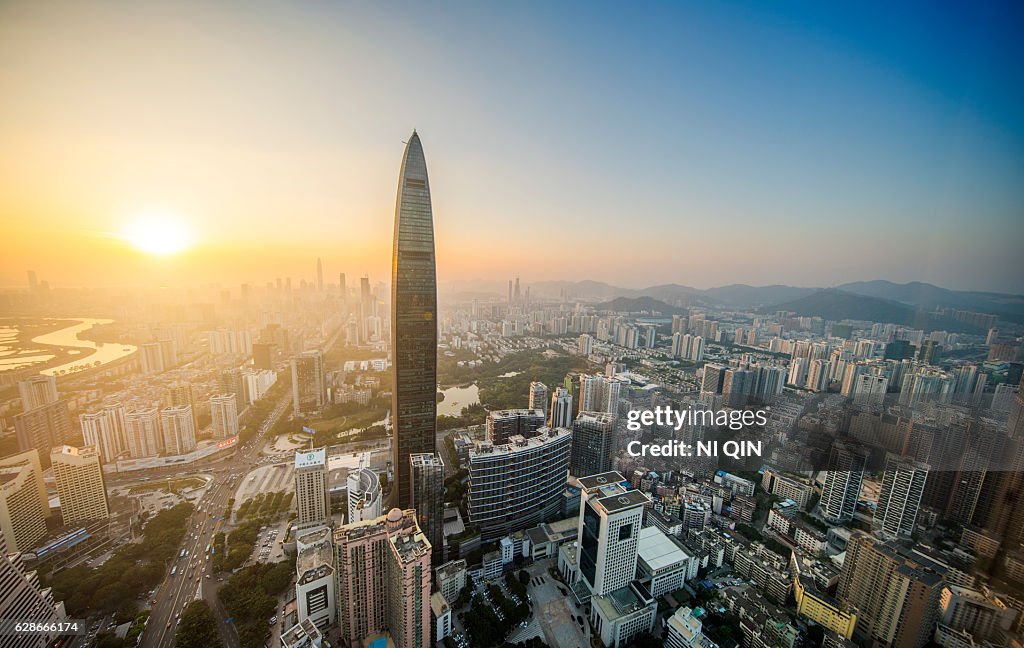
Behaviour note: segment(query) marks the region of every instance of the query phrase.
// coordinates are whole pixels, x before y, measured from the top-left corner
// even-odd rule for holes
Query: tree
[[[175,648],[208,648],[223,647],[218,631],[218,623],[206,601],[199,600],[191,603],[185,608],[176,631]]]

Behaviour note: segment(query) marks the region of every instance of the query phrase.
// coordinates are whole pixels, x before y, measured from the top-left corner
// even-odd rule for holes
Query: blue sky
[[[191,4],[12,3],[0,8],[0,93],[16,99],[0,108],[0,138],[12,138],[0,168],[24,193],[0,202],[0,219],[46,221],[66,231],[114,229],[134,211],[156,205],[191,221],[206,248],[223,260],[260,246],[273,273],[310,273],[308,258],[320,254],[330,268],[383,276],[387,271],[395,179],[403,138],[416,126],[424,142],[433,187],[441,279],[596,279],[631,287],[672,281],[702,287],[738,282],[830,285],[862,279],[923,280],[950,287],[1024,292],[1018,257],[1024,236],[1024,61],[1021,5],[997,3],[875,5],[816,3],[533,3]],[[0,275],[23,274],[17,258]]]

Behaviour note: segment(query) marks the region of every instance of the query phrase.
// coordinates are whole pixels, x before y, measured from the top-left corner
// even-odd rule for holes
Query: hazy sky
[[[730,283],[824,285],[867,279],[924,280],[950,287],[1024,292],[1020,258],[1024,232],[1024,11],[1019,3],[894,8],[888,3],[837,8],[819,2],[651,4],[540,3],[46,2],[0,2],[0,284],[22,284],[28,267],[55,284],[223,281],[261,283],[278,276],[312,279],[318,254],[330,281],[341,271],[383,279],[389,274],[395,190],[403,142],[414,126],[421,133],[431,177],[441,279],[595,279],[632,287],[669,282],[705,287]],[[136,220],[155,211],[187,224],[195,244],[182,254],[159,258],[137,251],[117,236]]]

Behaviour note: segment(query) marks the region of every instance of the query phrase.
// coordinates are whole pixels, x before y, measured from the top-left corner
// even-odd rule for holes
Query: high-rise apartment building
[[[615,444],[615,417],[607,412],[582,411],[572,424],[572,445],[570,471],[572,475],[579,477],[609,472],[612,464],[612,454]]]
[[[39,456],[37,450],[29,450],[21,453],[0,459],[0,534],[8,551],[28,551],[36,547],[46,534],[46,518],[50,512]]]
[[[213,435],[214,439],[227,439],[238,435],[238,426],[237,399],[234,393],[215,395],[211,397],[210,402]]]
[[[578,407],[578,412],[606,412],[617,417],[620,396],[623,382],[619,380],[600,375],[581,375],[579,379],[579,387],[580,393]]]
[[[127,450],[125,414],[125,408],[119,403],[104,405],[99,411],[80,415],[80,424],[85,445],[97,447],[103,462],[108,463],[115,462],[118,456]]]
[[[538,409],[517,409],[515,410],[498,410],[489,412],[486,422],[486,437],[493,445],[501,445],[507,443],[510,437],[517,435],[527,438],[535,435],[538,429],[544,427],[546,423],[543,411]]]
[[[557,387],[552,394],[548,423],[548,427],[553,428],[567,428],[571,426],[574,414],[572,395],[571,391],[563,387]]]
[[[337,622],[337,615],[334,555],[331,529],[322,527],[296,536],[296,598],[297,620],[300,624],[308,620],[324,633]]]
[[[70,438],[72,432],[70,415],[67,402],[63,400],[57,400],[15,415],[14,420],[19,449],[20,451],[37,450],[47,454],[52,447],[62,444]]]
[[[78,448],[66,445],[52,449],[50,459],[61,507],[62,517],[65,527],[109,518],[109,508],[99,451],[94,447],[86,447]]]
[[[59,399],[55,376],[39,374],[18,382],[19,395],[24,412],[55,402]]]
[[[124,417],[125,425],[125,439],[127,451],[132,458],[138,458],[155,456],[164,451],[164,440],[161,428],[160,412],[155,406],[126,412]]]
[[[428,648],[431,644],[430,601],[431,580],[430,543],[417,525],[414,511],[393,509],[386,515],[373,520],[344,525],[334,531],[335,564],[338,571],[336,599],[339,607],[339,622],[341,638],[346,645],[364,645],[367,640],[389,632],[397,648]]]
[[[328,492],[328,474],[326,448],[320,448],[313,450],[295,452],[295,495],[298,515],[295,524],[301,528],[306,528],[330,524],[330,502]]]
[[[437,296],[434,239],[430,189],[423,147],[415,130],[406,145],[400,170],[394,226],[391,320],[393,453],[399,507],[406,508],[410,505],[409,473],[409,454],[435,453],[437,371]]]
[[[920,648],[932,639],[943,582],[941,575],[923,562],[904,555],[896,545],[856,532],[849,542],[838,586],[837,595],[841,602],[856,609],[858,616],[856,633],[882,645],[898,648]]]
[[[507,444],[497,445],[486,442],[476,444],[468,453],[469,487],[469,518],[479,528],[483,542],[498,539],[512,532],[534,526],[559,512],[562,495],[565,489],[570,457],[572,432],[564,428],[555,429],[541,428],[536,435],[528,439],[518,435],[510,438]]]
[[[854,443],[843,441],[836,441],[832,448],[819,506],[822,516],[831,523],[837,524],[853,519],[863,480],[863,475],[870,452],[864,447]]]
[[[432,559],[435,564],[441,564],[445,561],[444,526],[443,514],[444,510],[444,464],[439,454],[418,453],[410,455],[411,470],[410,475],[411,504],[416,513],[417,523],[432,546]]]
[[[545,418],[547,418],[549,404],[549,389],[544,383],[537,381],[531,381],[530,385],[529,394],[528,409],[533,410],[541,410]]]
[[[170,455],[182,455],[193,451],[196,446],[195,419],[191,405],[179,405],[164,408],[160,412],[160,416],[163,445],[163,451]]]
[[[893,536],[910,536],[914,529],[929,470],[929,465],[890,453],[887,457],[878,503],[873,520],[873,527]]]
[[[293,412],[295,416],[300,417],[319,413],[326,405],[328,401],[327,383],[322,353],[316,350],[311,350],[291,359],[292,389]]]

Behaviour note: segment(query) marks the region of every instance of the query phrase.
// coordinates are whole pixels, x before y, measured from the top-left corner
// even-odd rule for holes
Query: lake
[[[466,386],[460,386],[450,387],[441,391],[445,397],[443,401],[437,404],[437,415],[459,416],[463,408],[471,405],[479,403],[479,387],[474,383]]]

